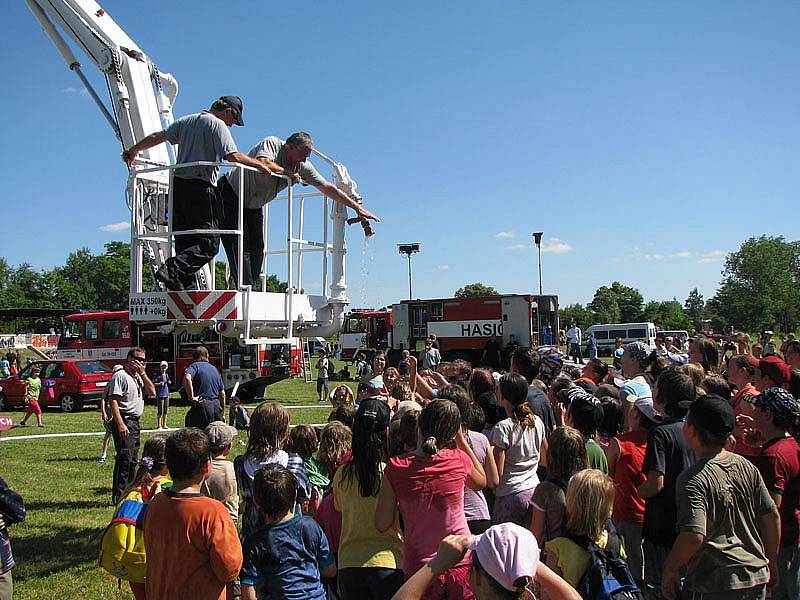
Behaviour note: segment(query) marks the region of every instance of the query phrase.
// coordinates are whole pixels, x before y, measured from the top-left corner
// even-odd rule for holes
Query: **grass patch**
[[[17,567],[13,571],[15,599],[62,600],[66,598],[101,599],[133,599],[126,585],[118,592],[116,580],[96,566],[99,549],[99,538],[114,512],[110,502],[113,465],[113,442],[108,463],[102,465],[97,462],[103,436],[0,441],[0,473],[10,486],[24,496],[28,514],[28,520],[9,529]],[[35,425],[4,432],[3,438],[44,433],[91,432],[103,431],[97,409],[89,408],[68,415],[51,409],[44,412],[45,429],[39,429]],[[315,383],[307,384],[300,379],[283,380],[267,389],[266,397],[289,406],[302,406],[318,403]],[[293,423],[324,423],[331,409],[298,408],[289,411]],[[182,427],[187,406],[172,405],[167,422],[170,427]],[[142,428],[152,428],[157,420],[155,406],[148,405],[142,418]],[[230,458],[242,453],[245,447],[237,443]],[[22,411],[12,411],[17,423],[23,416]],[[240,432],[239,439],[246,440],[246,434]],[[143,433],[142,442],[150,435]]]

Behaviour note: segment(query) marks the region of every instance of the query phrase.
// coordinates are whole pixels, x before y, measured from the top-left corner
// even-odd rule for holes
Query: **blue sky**
[[[347,164],[369,206],[384,219],[366,249],[359,226],[349,229],[348,277],[352,304],[380,306],[407,297],[406,260],[395,251],[398,242],[421,241],[424,250],[414,258],[414,292],[417,297],[446,297],[466,283],[480,280],[504,292],[534,291],[538,286],[531,231],[544,230],[544,291],[559,294],[562,304],[590,301],[595,288],[615,280],[640,288],[646,299],[684,298],[695,285],[707,298],[716,290],[724,257],[750,235],[778,234],[798,239],[797,195],[800,157],[798,2],[634,2],[550,3],[528,2],[347,2],[294,5],[196,1],[189,10],[181,3],[115,1],[100,3],[157,64],[181,82],[175,116],[203,109],[219,94],[236,94],[244,97],[246,127],[233,129],[240,149],[247,150],[262,137],[309,130],[320,149]],[[7,92],[0,157],[6,166],[2,255],[14,265],[26,260],[39,269],[62,264],[67,253],[84,245],[99,252],[104,242],[128,237],[126,208],[122,197],[126,175],[116,138],[21,1],[5,7],[7,30],[0,42]],[[85,59],[85,70],[101,92],[106,88],[95,67]]]

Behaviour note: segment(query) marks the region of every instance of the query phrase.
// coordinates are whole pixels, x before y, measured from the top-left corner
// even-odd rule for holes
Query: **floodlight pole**
[[[406,255],[408,260],[409,295],[409,300],[413,300],[412,287],[412,269],[411,258],[412,254],[420,252],[421,244],[417,243],[407,243],[405,244],[398,244],[398,252]]]
[[[534,242],[537,248],[538,256],[539,291],[539,298],[537,302],[537,335],[536,337],[539,341],[541,346],[541,319],[542,285],[542,275],[541,252],[541,241],[543,232],[534,232],[532,235],[534,239]]]

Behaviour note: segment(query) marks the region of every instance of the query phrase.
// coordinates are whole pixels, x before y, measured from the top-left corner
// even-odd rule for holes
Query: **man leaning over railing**
[[[313,148],[313,140],[307,132],[296,132],[285,141],[273,136],[266,137],[250,150],[249,156],[274,173],[289,178],[293,184],[302,182],[313,186],[326,196],[354,210],[364,224],[368,219],[379,221],[378,217],[363,207],[359,200],[351,197],[324,178],[308,160]],[[258,282],[264,258],[263,229],[263,207],[287,187],[287,179],[263,174],[263,169],[260,173],[245,171],[244,199],[243,254],[243,285],[254,285]],[[221,177],[218,187],[224,210],[224,229],[238,229],[238,192],[240,170],[236,169]],[[235,236],[225,234],[222,241],[226,251],[231,274],[236,288],[238,269],[238,256]],[[364,230],[370,235],[372,230],[367,225]]]

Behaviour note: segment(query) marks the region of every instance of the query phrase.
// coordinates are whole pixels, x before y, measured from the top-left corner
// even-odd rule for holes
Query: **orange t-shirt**
[[[156,496],[149,504],[144,520],[144,535],[147,558],[146,591],[149,600],[183,598],[226,600],[225,585],[235,579],[242,566],[242,551],[238,536],[228,511],[219,501],[196,494],[177,494],[166,491]]]

